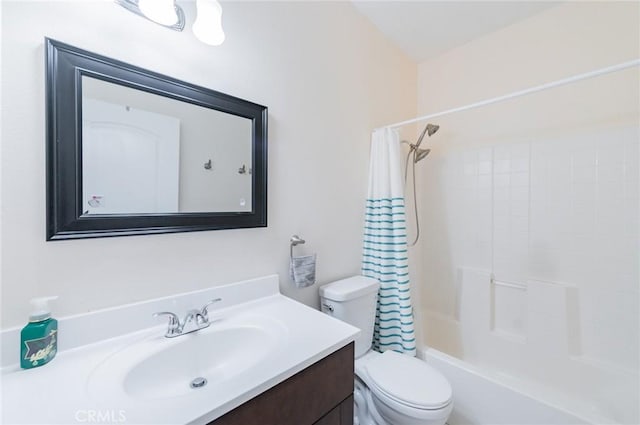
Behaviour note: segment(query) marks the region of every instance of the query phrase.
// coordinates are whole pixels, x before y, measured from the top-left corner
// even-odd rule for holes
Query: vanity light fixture
[[[225,35],[222,26],[222,8],[220,4],[217,0],[196,0],[197,16],[192,28],[194,35],[201,41],[206,44],[216,46],[221,45],[225,39]]]
[[[174,0],[115,0],[115,3],[118,4],[131,12],[165,27],[177,31],[183,31],[185,24],[185,17],[183,9],[180,6],[176,5]]]
[[[176,9],[177,7],[174,0],[138,0],[138,6],[140,10],[148,19],[165,26],[172,26],[178,22],[178,15]]]
[[[130,11],[149,20],[176,31],[183,31],[185,24],[185,15],[183,9],[173,0],[115,0],[115,2]],[[199,40],[208,45],[217,46],[223,43],[225,39],[225,35],[222,26],[222,8],[220,4],[217,0],[196,0],[196,4],[197,14],[192,29],[194,34]]]

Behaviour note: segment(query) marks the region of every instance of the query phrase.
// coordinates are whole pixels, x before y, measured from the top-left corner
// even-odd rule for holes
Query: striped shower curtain
[[[379,280],[380,286],[374,331],[373,348],[378,351],[392,350],[414,356],[416,355],[416,346],[410,290],[408,263],[407,239],[399,138],[397,131],[389,129],[381,129],[373,132],[372,136],[368,194],[366,203],[364,240],[362,266],[362,275]]]

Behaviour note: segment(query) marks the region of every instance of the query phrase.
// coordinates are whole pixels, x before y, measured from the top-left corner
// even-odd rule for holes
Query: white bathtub
[[[429,347],[425,347],[418,350],[418,357],[426,362],[444,374],[452,385],[454,398],[454,409],[448,423],[450,425],[463,425],[474,424],[491,425],[498,424],[513,425],[528,424],[535,425],[603,424],[615,422],[594,412],[585,417],[583,413],[578,414],[568,411],[563,404],[556,404],[550,401],[554,396],[550,395],[541,397],[508,384],[494,376],[490,376],[472,365]]]
[[[575,288],[565,284],[529,281],[522,285],[494,281],[490,272],[461,267],[458,274],[459,286],[454,308],[446,313],[428,309],[417,310],[415,322],[419,324],[418,340],[423,341],[419,348],[419,356],[444,373],[452,383],[456,405],[450,425],[469,424],[535,424],[539,425],[588,423],[593,424],[640,424],[640,377],[636,368],[629,364],[607,361],[589,354],[580,338],[580,330],[576,323]],[[503,289],[514,293],[496,296]],[[633,349],[631,338],[628,349]]]

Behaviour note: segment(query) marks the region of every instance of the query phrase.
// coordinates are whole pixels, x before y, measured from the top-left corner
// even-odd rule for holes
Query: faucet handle
[[[167,335],[172,334],[180,333],[180,322],[178,316],[171,312],[162,311],[164,312],[157,312],[152,315],[154,317],[159,317],[165,315],[169,318],[168,324]]]
[[[210,306],[218,302],[222,301],[222,298],[216,298],[206,303],[202,308],[201,313],[203,317],[207,320],[208,320],[208,310]]]

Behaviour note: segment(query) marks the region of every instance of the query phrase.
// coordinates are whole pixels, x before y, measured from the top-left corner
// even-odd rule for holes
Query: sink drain
[[[207,384],[207,379],[202,377],[198,377],[194,379],[193,379],[190,384],[190,387],[194,389],[203,387],[204,386]]]

